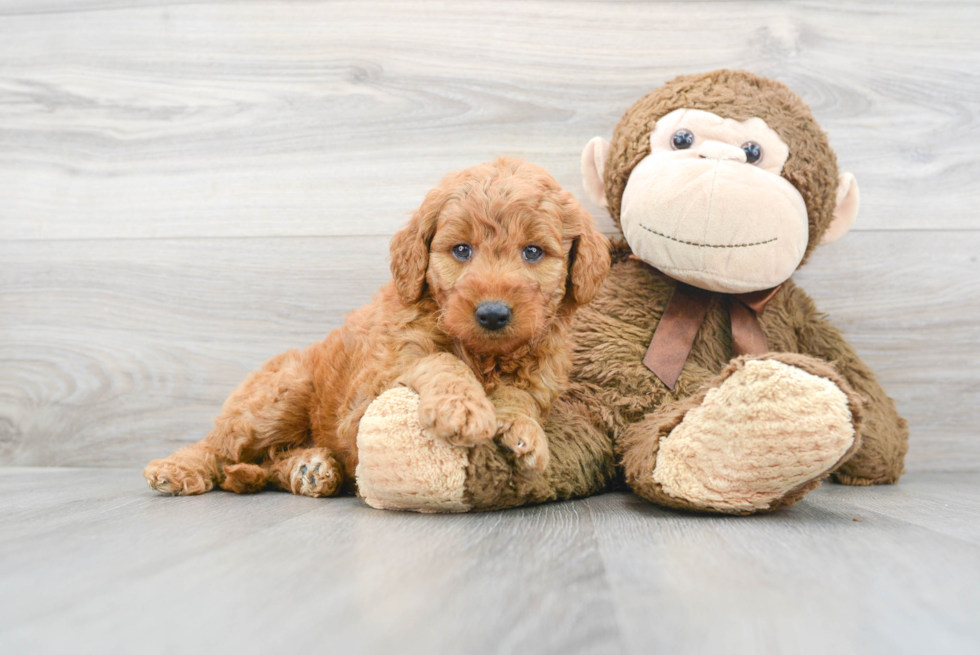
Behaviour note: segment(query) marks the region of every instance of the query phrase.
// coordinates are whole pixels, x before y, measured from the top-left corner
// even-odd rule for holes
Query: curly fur
[[[566,337],[574,311],[597,294],[609,268],[608,241],[595,230],[591,216],[542,169],[516,159],[502,159],[445,176],[391,243],[392,281],[366,306],[349,315],[345,325],[302,352],[293,350],[275,357],[251,375],[231,395],[207,438],[145,468],[144,475],[152,488],[171,495],[208,492],[216,484],[233,492],[253,492],[269,484],[303,495],[325,496],[353,489],[357,457],[356,440],[359,422],[369,404],[385,390],[402,383],[420,393],[419,420],[431,435],[465,447],[491,443],[496,435],[523,466],[545,470],[549,456],[541,424],[566,384],[571,361]],[[484,331],[473,317],[476,306],[487,299],[508,302],[514,319],[498,332]],[[521,258],[524,247],[533,244],[546,251],[540,262],[530,263]],[[459,243],[472,245],[472,260],[460,263],[450,252]]]

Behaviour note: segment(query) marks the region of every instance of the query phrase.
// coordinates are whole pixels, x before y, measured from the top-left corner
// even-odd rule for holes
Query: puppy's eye
[[[693,133],[685,129],[681,129],[674,133],[671,139],[671,144],[674,150],[683,150],[688,149],[694,144],[694,137]]]
[[[452,248],[451,252],[456,259],[460,261],[466,261],[470,259],[472,255],[472,248],[466,244],[458,244]]]
[[[525,247],[522,254],[525,260],[533,263],[539,261],[543,257],[544,253],[543,249],[537,246],[531,245]]]
[[[746,161],[750,164],[756,164],[762,159],[762,149],[756,142],[745,142],[741,147],[746,155]]]

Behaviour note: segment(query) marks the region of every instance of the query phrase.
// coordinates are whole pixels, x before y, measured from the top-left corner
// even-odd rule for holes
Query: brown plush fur
[[[470,451],[465,486],[465,499],[467,506],[476,511],[492,510],[590,495],[607,488],[616,476],[616,463],[611,440],[606,433],[596,429],[596,416],[588,404],[581,402],[579,392],[562,395],[554,404],[546,426],[547,437],[551,454],[551,462],[547,470],[542,473],[520,466],[513,456],[505,450],[489,445],[478,446]]]
[[[657,503],[678,508],[692,508],[688,502],[661,494],[652,478],[660,442],[711,387],[719,385],[743,359],[734,362],[729,314],[718,296],[713,301],[675,388],[671,391],[641,362],[676,282],[631,256],[625,241],[614,248],[611,275],[595,300],[576,315],[573,324],[574,361],[569,392],[559,400],[546,427],[553,459],[564,464],[529,482],[527,473],[512,467],[505,452],[482,448],[473,452],[467,484],[468,499],[477,510],[592,494],[614,484],[612,441],[621,463],[621,474],[636,493]],[[831,221],[838,176],[835,157],[822,131],[801,99],[780,83],[737,70],[677,78],[649,94],[628,109],[616,128],[605,170],[606,195],[613,218],[618,220],[621,196],[631,169],[650,151],[647,136],[660,117],[673,110],[687,106],[741,121],[759,115],[791,147],[783,175],[804,196],[810,220],[809,255]],[[895,483],[903,471],[908,435],[907,426],[871,372],[839,332],[817,310],[812,300],[790,280],[773,298],[760,318],[772,356],[837,383],[849,400],[856,430],[855,445],[831,475],[839,482],[858,485]],[[774,503],[768,510],[792,504],[819,483],[819,476]],[[563,437],[574,430],[575,438]]]
[[[596,295],[609,269],[608,241],[595,231],[591,216],[541,168],[513,159],[503,159],[446,176],[391,244],[392,280],[370,304],[350,315],[344,326],[304,351],[290,351],[276,357],[248,377],[231,395],[206,439],[147,466],[144,473],[150,486],[164,493],[193,494],[210,490],[216,483],[233,492],[253,492],[269,484],[303,495],[326,496],[353,488],[358,424],[371,400],[396,384],[405,384],[420,393],[420,422],[435,436],[459,445],[492,444],[496,434],[519,469],[543,471],[549,462],[548,447],[541,427],[556,397],[565,389],[570,362],[566,335],[575,310]],[[495,333],[481,328],[473,316],[477,305],[487,300],[506,301],[513,310],[513,321]],[[467,262],[456,261],[450,250],[461,242],[472,246],[474,256]],[[530,263],[521,258],[526,245],[536,245],[546,252],[540,262]]]
[[[621,466],[621,474],[637,494],[666,506],[688,509],[688,503],[658,493],[652,479],[659,441],[707,391],[729,375],[733,355],[728,313],[720,299],[714,300],[673,392],[642,364],[642,358],[676,283],[642,262],[624,258],[619,249],[603,292],[588,306],[579,311],[573,322],[574,356],[570,390],[556,402],[546,427],[553,460],[566,462],[565,468],[552,467],[547,477],[530,476],[509,463],[507,454],[497,449],[480,448],[473,451],[467,483],[468,499],[475,509],[489,509],[594,494],[615,484],[613,444]],[[847,393],[860,430],[857,449],[832,475],[837,481],[849,484],[895,483],[903,471],[908,429],[870,370],[859,359],[847,342],[817,311],[812,300],[789,280],[770,303],[760,320],[773,350],[781,360],[835,381]],[[816,479],[808,488],[797,490],[769,508],[776,509],[793,503],[820,482]],[[574,437],[561,438],[571,431]]]

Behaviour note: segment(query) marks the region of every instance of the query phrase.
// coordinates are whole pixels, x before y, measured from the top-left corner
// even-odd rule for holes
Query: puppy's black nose
[[[478,323],[484,328],[491,331],[499,330],[506,326],[510,321],[512,317],[512,311],[508,304],[500,301],[488,301],[480,304],[475,311],[475,316]]]

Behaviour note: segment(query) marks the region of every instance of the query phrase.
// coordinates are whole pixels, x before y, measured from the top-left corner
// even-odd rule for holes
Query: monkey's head
[[[608,208],[636,256],[680,281],[711,291],[740,293],[770,288],[784,282],[818,244],[832,242],[847,232],[856,217],[859,201],[858,187],[851,173],[839,174],[834,153],[806,104],[783,84],[747,72],[722,70],[706,74],[679,77],[645,96],[628,109],[614,130],[611,144],[596,136],[582,154],[583,180],[589,196]]]

